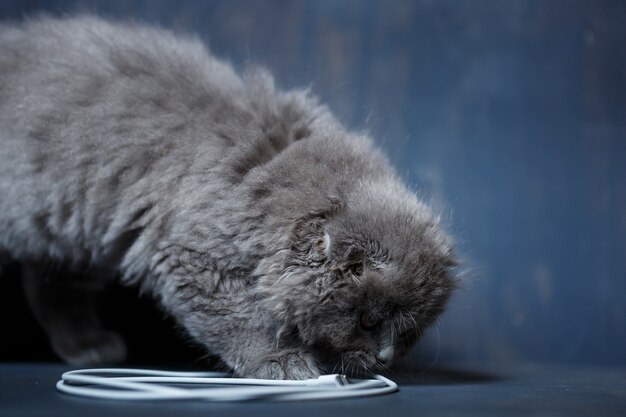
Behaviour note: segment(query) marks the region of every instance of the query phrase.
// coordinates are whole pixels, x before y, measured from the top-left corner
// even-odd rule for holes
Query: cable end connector
[[[322,375],[315,379],[311,379],[307,380],[307,385],[312,386],[317,386],[323,388],[334,388],[349,385],[349,381],[347,379],[345,375],[337,374],[330,374],[328,375]]]

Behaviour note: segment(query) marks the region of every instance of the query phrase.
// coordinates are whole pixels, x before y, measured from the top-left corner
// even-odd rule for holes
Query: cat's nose
[[[394,354],[394,349],[393,345],[386,345],[379,350],[376,355],[376,358],[380,363],[385,364],[389,363],[393,358]]]

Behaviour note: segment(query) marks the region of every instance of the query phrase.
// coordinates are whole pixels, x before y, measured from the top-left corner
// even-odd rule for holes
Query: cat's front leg
[[[186,252],[177,255],[175,265],[180,268],[169,276],[161,278],[158,295],[163,307],[179,321],[195,340],[205,346],[211,353],[220,357],[225,364],[232,368],[238,376],[269,379],[304,379],[315,378],[321,374],[312,354],[296,337],[292,338],[281,337],[284,317],[280,317],[261,306],[258,300],[258,294],[251,290],[249,284],[237,276],[232,277],[224,276],[219,272],[205,269],[206,256],[193,252]]]

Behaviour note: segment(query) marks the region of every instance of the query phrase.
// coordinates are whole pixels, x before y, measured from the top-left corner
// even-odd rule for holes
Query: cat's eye
[[[363,272],[363,265],[361,262],[357,262],[352,264],[348,266],[348,271],[353,275],[357,277],[361,276]]]
[[[365,311],[361,313],[360,318],[360,325],[362,329],[369,331],[373,330],[378,327],[379,323],[380,325],[380,320],[378,320],[373,317],[367,312],[365,312]]]
[[[313,245],[313,250],[318,253],[321,253],[325,251],[325,245],[326,247],[325,240],[323,239],[318,239]]]

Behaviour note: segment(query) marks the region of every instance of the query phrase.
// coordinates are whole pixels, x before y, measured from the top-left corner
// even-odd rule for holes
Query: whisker
[[[421,334],[421,330],[417,322],[412,314],[407,314],[408,316],[408,318],[407,320],[405,316],[405,321],[406,319],[408,323],[408,319],[409,319],[411,320],[412,326],[408,326],[415,329],[418,333],[419,334]]]

